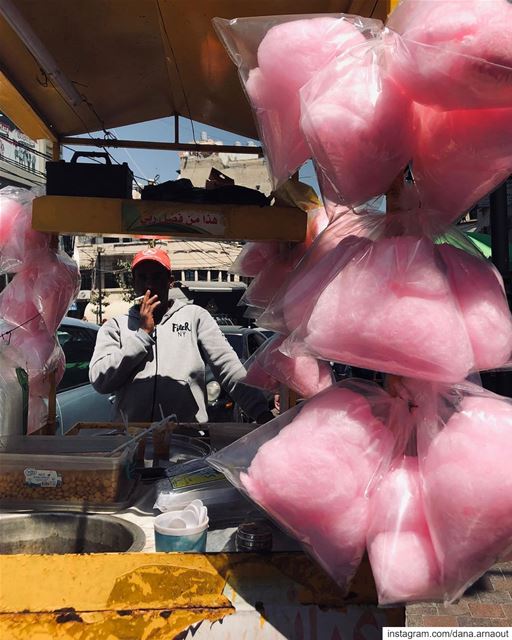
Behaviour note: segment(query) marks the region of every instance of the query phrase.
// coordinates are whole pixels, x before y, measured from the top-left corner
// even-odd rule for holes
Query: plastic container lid
[[[272,548],[272,529],[263,521],[243,522],[238,528],[236,535],[236,546],[239,551],[270,551]]]

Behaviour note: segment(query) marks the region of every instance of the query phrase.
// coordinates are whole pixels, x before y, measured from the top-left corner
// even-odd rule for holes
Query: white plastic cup
[[[155,541],[155,550],[158,552],[192,552],[201,553],[205,552],[206,548],[207,531],[209,522],[208,518],[199,526],[187,528],[172,528],[168,525],[178,517],[181,517],[181,512],[172,511],[163,513],[155,517],[154,521]]]

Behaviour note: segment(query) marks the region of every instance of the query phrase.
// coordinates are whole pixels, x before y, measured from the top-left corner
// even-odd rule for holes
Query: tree
[[[136,294],[133,287],[133,280],[129,261],[121,259],[118,259],[114,266],[115,271],[114,272],[117,283],[122,292],[122,300],[128,302],[133,302],[136,297]]]
[[[90,296],[90,302],[92,306],[91,308],[96,317],[96,321],[99,322],[100,312],[101,309],[101,316],[106,307],[110,305],[110,303],[108,300],[109,294],[102,289],[101,293],[97,290],[92,290]]]

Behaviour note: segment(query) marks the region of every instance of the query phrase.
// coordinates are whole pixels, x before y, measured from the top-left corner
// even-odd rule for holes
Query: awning
[[[331,13],[345,12],[385,19],[391,0],[44,0],[10,0],[26,24],[26,28],[14,30],[0,15],[0,109],[23,131],[32,138],[81,134],[150,120],[176,114],[244,136],[257,137],[253,119],[235,68],[213,30],[211,21],[214,16],[229,18],[256,15]],[[42,71],[42,60],[45,56],[54,62],[54,75]],[[37,56],[29,51],[23,40],[37,45]],[[86,99],[79,104],[73,104],[73,94],[77,93]]]
[[[486,258],[492,258],[492,243],[490,235],[476,232],[466,232],[465,234],[478,249]],[[509,244],[509,256],[512,256],[512,244]]]

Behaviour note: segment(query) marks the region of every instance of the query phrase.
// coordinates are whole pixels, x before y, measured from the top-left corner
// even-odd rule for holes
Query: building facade
[[[207,309],[221,322],[232,322],[245,325],[249,322],[244,316],[245,309],[237,305],[247,286],[247,280],[231,273],[229,269],[239,253],[242,245],[236,242],[193,240],[159,240],[158,244],[164,247],[171,256],[174,280],[181,284],[188,297]],[[134,255],[148,245],[148,241],[117,237],[94,238],[90,237],[79,237],[75,249],[82,275],[82,287],[76,313],[93,322],[99,322],[127,311],[130,305],[129,265]],[[222,152],[222,142],[211,139],[203,132],[199,143],[219,145],[219,152],[183,152],[179,154],[180,162],[179,177],[190,180],[195,187],[204,187],[213,168],[234,179],[235,184],[255,189],[268,195],[272,189],[264,159],[256,154]],[[250,147],[255,143],[247,143]],[[135,193],[133,197],[141,197]]]

